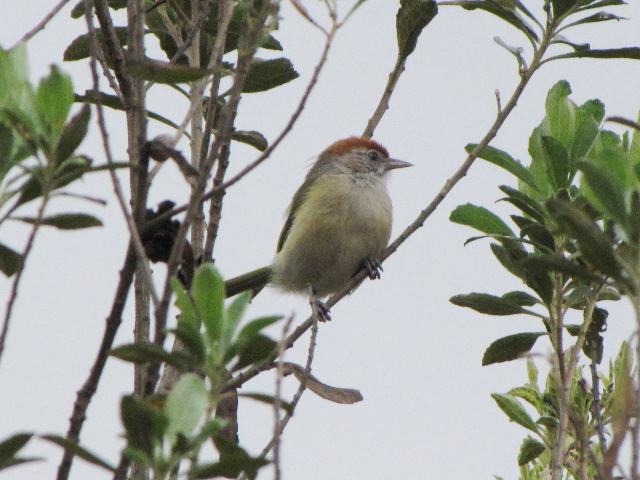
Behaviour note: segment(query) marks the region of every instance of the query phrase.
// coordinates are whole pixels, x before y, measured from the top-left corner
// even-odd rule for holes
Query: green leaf
[[[484,233],[491,235],[515,236],[511,230],[499,217],[485,208],[468,203],[467,204],[459,206],[450,214],[450,221],[469,226]]]
[[[110,355],[125,361],[140,364],[151,362],[165,362],[182,371],[188,370],[196,364],[193,359],[185,353],[180,351],[168,352],[158,345],[151,343],[132,343],[112,349]]]
[[[625,231],[629,232],[629,220],[627,214],[623,190],[623,186],[618,183],[615,177],[599,167],[592,162],[580,161],[576,164],[582,172],[585,180],[605,210],[604,213],[610,218],[616,221]]]
[[[282,316],[268,316],[264,317],[261,317],[250,322],[242,328],[238,336],[239,341],[242,342],[250,339],[254,337],[258,334],[265,328],[275,323],[283,318]]]
[[[103,92],[96,93],[91,90],[86,91],[84,96],[75,94],[75,98],[76,102],[85,102],[93,104],[101,104],[104,106],[121,111],[126,111],[126,109],[118,97],[114,95],[110,95]],[[146,114],[148,117],[177,130],[181,127],[167,118],[162,116],[155,112],[147,110]],[[185,133],[187,137],[189,136]]]
[[[177,328],[173,332],[177,338],[181,341],[184,346],[199,364],[205,358],[205,346],[199,330],[191,321],[185,320],[182,315],[178,322]]]
[[[504,20],[524,33],[529,38],[533,41],[537,41],[538,37],[532,27],[516,12],[514,8],[505,8],[500,0],[475,0],[471,1],[466,1],[459,3],[462,7],[468,10],[480,9],[488,12]]]
[[[526,269],[533,270],[537,270],[541,272],[557,272],[565,274],[571,277],[583,278],[589,281],[599,281],[600,277],[592,273],[577,263],[555,254],[541,254],[543,255],[530,256],[521,261],[521,266]]]
[[[75,19],[82,17],[85,13],[85,4],[86,4],[85,0],[80,0],[73,8],[71,12],[71,17]],[[126,8],[127,4],[127,0],[107,0],[108,7],[114,10]]]
[[[479,153],[478,157],[502,168],[510,173],[528,185],[536,191],[538,188],[534,178],[528,169],[506,152],[491,146],[487,146]],[[470,153],[477,148],[478,144],[469,144],[465,146],[465,152]]]
[[[221,477],[232,478],[238,477],[240,473],[244,471],[249,479],[254,480],[258,470],[269,462],[261,458],[252,457],[242,448],[218,438],[218,445],[222,445],[219,462],[207,464],[201,464],[192,469],[190,473],[192,479],[205,479]]]
[[[279,86],[289,82],[299,77],[298,73],[293,67],[291,61],[285,58],[277,58],[269,60],[254,59],[250,69],[246,77],[242,91],[246,93],[251,93],[265,91]]]
[[[75,38],[67,47],[64,52],[63,57],[63,61],[75,61],[87,58],[91,55],[91,38],[89,33],[85,33]],[[117,38],[121,45],[125,46],[128,40],[127,27],[116,27],[113,28]],[[95,30],[97,42],[101,45],[106,53],[104,34],[100,28],[96,28]]]
[[[530,437],[526,437],[521,445],[518,457],[518,465],[522,466],[531,461],[534,460],[544,452],[546,447],[540,442]]]
[[[49,136],[50,142],[55,140],[54,149],[57,142],[57,138],[64,125],[74,100],[72,81],[69,76],[61,72],[56,66],[52,66],[49,76],[41,80],[35,95],[35,106],[42,124]]]
[[[232,370],[237,370],[259,362],[270,356],[275,350],[277,346],[277,343],[265,335],[257,334],[249,339],[243,346],[239,353],[238,360]]]
[[[400,5],[396,17],[396,27],[398,50],[398,60],[402,62],[415,50],[418,39],[423,30],[433,19],[437,15],[438,10],[436,2],[432,0],[401,0]]]
[[[193,67],[184,65],[158,61],[158,60],[146,59],[135,62],[129,62],[127,65],[127,71],[132,75],[140,77],[142,79],[149,81],[168,84],[189,82],[200,79],[212,73],[209,69]]]
[[[0,442],[0,470],[13,465],[16,459],[16,455],[27,443],[33,435],[33,433],[18,433],[7,438]]]
[[[605,113],[605,107],[603,103],[598,99],[592,99],[587,101],[579,107],[579,110],[588,114],[599,124],[603,120]]]
[[[592,49],[576,51],[554,57],[554,59],[571,58],[583,58],[606,59],[617,59],[622,58],[640,60],[640,47],[623,47],[625,48],[603,49]]]
[[[225,295],[224,282],[221,276],[212,263],[205,263],[200,266],[195,274],[192,287],[193,297],[198,314],[205,326],[206,331],[210,339],[216,341],[220,339],[224,317],[224,303]]]
[[[237,327],[245,312],[253,296],[249,290],[237,295],[227,309],[225,321],[222,330],[222,343],[225,348],[230,344]]]
[[[567,152],[561,143],[553,137],[543,135],[541,138],[542,142],[544,157],[546,163],[547,173],[555,189],[567,188],[570,182],[569,173],[571,169]]]
[[[502,184],[499,189],[508,195],[509,198],[503,200],[511,203],[527,215],[544,225],[545,220],[544,209],[540,203],[525,193]]]
[[[88,129],[88,125],[91,115],[89,104],[84,104],[81,109],[65,126],[62,132],[56,148],[55,159],[56,163],[60,163],[70,157],[75,151],[85,137]]]
[[[573,144],[571,150],[571,158],[576,160],[586,156],[598,135],[599,129],[598,123],[587,109],[580,106],[576,113],[576,129]]]
[[[237,396],[250,399],[263,403],[271,405],[275,404],[276,400],[274,396],[260,393],[239,393]],[[291,403],[280,399],[279,402],[279,406],[285,411],[289,414],[293,414],[293,407]]]
[[[590,9],[600,8],[610,6],[626,5],[628,3],[623,0],[602,0],[592,3],[588,1],[586,5],[582,5],[575,11],[582,11]]]
[[[503,337],[493,342],[485,351],[482,361],[482,365],[484,366],[496,363],[509,361],[520,358],[524,354],[530,351],[539,337],[548,334],[543,332],[537,332],[533,333],[520,333]]]
[[[533,306],[541,302],[540,300],[525,292],[521,291],[512,291],[502,295],[502,299],[508,302],[522,306]]]
[[[147,404],[144,400],[139,399],[132,395],[127,395],[122,398],[121,403],[121,417],[128,441],[128,446],[139,450],[148,456],[149,458],[153,458],[154,452],[154,447],[159,444],[167,427],[168,421],[165,415]]]
[[[578,0],[551,0],[552,5],[553,7],[554,17],[558,18],[565,14],[575,6]]]
[[[0,271],[5,274],[5,276],[9,277],[16,273],[20,269],[22,265],[23,257],[18,253],[9,247],[2,243],[0,243]]]
[[[511,302],[503,298],[488,294],[482,293],[469,293],[471,294],[457,295],[450,298],[450,302],[458,306],[467,307],[484,314],[503,316],[516,314],[527,313],[520,305]]]
[[[576,239],[580,250],[585,259],[591,263],[604,274],[617,278],[620,274],[620,266],[615,256],[611,242],[597,225],[585,213],[566,201],[556,199],[552,199],[547,202],[547,208],[557,221],[561,229],[567,232]]]
[[[524,385],[526,386],[516,387],[509,390],[508,395],[522,399],[538,410],[539,410],[543,399],[537,388],[531,385]],[[530,363],[532,359],[528,358],[528,363]]]
[[[567,81],[563,80],[556,83],[548,92],[545,104],[546,116],[544,122],[548,129],[546,132],[541,132],[541,135],[551,136],[556,140],[560,142],[565,149],[570,149],[573,142],[573,138],[575,126],[576,105],[568,98],[571,93],[571,88]]]
[[[526,411],[517,399],[507,395],[503,395],[496,393],[491,394],[491,395],[498,405],[501,410],[508,416],[510,420],[532,431],[537,433],[537,426],[533,420]]]
[[[172,388],[167,397],[164,409],[165,414],[168,419],[168,433],[173,436],[181,433],[187,437],[191,435],[202,418],[209,403],[209,395],[203,379],[194,374],[187,373],[182,375],[176,384]]]
[[[101,221],[92,215],[79,213],[70,213],[66,214],[58,214],[42,218],[39,225],[50,226],[63,230],[68,230],[81,229],[93,227],[98,227],[103,225]],[[35,224],[38,219],[33,217],[13,217],[14,219],[31,224]]]
[[[614,20],[618,21],[621,20],[626,20],[626,18],[622,17],[602,11],[595,14],[588,16],[576,21],[566,25],[562,28],[566,28],[573,27],[579,25],[591,23],[595,23]]]
[[[103,459],[98,456],[76,442],[70,440],[62,436],[49,434],[40,436],[43,439],[61,447],[67,452],[74,456],[76,456],[92,464],[112,472],[115,472],[116,468]]]
[[[192,325],[193,329],[199,331],[200,319],[196,311],[196,308],[191,295],[185,288],[183,284],[176,278],[172,278],[171,281],[171,286],[175,296],[176,296],[176,305],[181,313],[181,320]]]
[[[237,130],[232,133],[231,139],[251,146],[262,152],[268,148],[268,141],[260,132],[256,131],[247,131]]]

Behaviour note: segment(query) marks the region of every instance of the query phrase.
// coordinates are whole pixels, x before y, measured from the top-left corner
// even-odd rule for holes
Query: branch
[[[162,345],[166,336],[165,328],[171,294],[171,280],[177,271],[186,234],[193,221],[201,203],[201,198],[213,165],[219,154],[221,147],[229,141],[246,77],[256,50],[257,38],[263,28],[272,2],[264,2],[259,16],[255,19],[255,28],[249,32],[247,40],[251,47],[239,53],[239,57],[228,102],[224,107],[221,114],[221,127],[214,143],[205,161],[200,167],[200,173],[191,193],[185,216],[181,223],[175,239],[167,265],[167,270],[162,297],[155,314],[155,334],[154,343]],[[149,364],[147,376],[146,395],[154,391],[159,375],[160,364],[156,361]]]
[[[102,341],[89,375],[81,388],[77,393],[66,437],[67,441],[78,443],[81,429],[86,418],[86,412],[95,393],[119,327],[122,321],[122,315],[133,279],[136,266],[136,250],[130,242],[120,273],[120,278],[114,296],[110,312],[105,321],[105,326]],[[69,450],[66,450],[58,468],[57,480],[67,480],[74,456]]]
[[[8,335],[9,328],[14,306],[17,299],[18,291],[21,279],[26,265],[26,261],[32,250],[37,232],[39,230],[49,198],[49,194],[47,190],[43,190],[43,199],[38,210],[36,219],[30,231],[22,256],[21,264],[15,275],[10,294],[5,310],[2,329],[0,333],[0,360],[4,351],[6,339]]]
[[[49,22],[70,0],[61,0],[35,27],[24,35],[11,49],[16,48],[20,43],[27,42],[45,28]]]
[[[388,80],[380,100],[372,116],[369,120],[362,136],[367,137],[372,137],[374,132],[382,117],[389,107],[390,99],[399,79],[405,68],[406,58],[402,59],[399,53],[395,66],[389,75]]]

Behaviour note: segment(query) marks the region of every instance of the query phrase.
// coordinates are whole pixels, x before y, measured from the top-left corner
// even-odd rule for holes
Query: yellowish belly
[[[388,244],[391,227],[391,205],[384,183],[354,183],[345,175],[337,175],[318,180],[310,189],[301,207],[299,207],[284,245],[275,258],[273,284],[285,290],[294,291],[307,291],[311,285],[320,297],[342,289],[359,268],[366,256],[378,257]]]

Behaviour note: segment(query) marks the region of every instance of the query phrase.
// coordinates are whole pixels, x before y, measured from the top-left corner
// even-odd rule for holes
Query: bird
[[[319,299],[343,289],[360,269],[365,268],[370,279],[380,278],[381,265],[379,259],[389,242],[392,223],[392,206],[386,184],[388,173],[394,169],[410,167],[411,163],[390,157],[386,148],[371,138],[354,136],[334,142],[320,154],[295,193],[288,209],[288,214],[277,243],[276,253],[272,264],[226,281],[227,297],[250,289],[256,294],[268,283],[283,291],[298,293],[311,293]]]

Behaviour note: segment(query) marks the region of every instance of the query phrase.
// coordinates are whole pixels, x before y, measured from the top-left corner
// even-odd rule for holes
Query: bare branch
[[[66,439],[73,442],[78,442],[83,424],[86,419],[86,413],[92,398],[95,393],[119,327],[122,321],[122,315],[133,279],[136,266],[136,254],[134,246],[130,243],[120,272],[120,278],[114,296],[110,312],[105,321],[105,326],[102,341],[88,377],[77,394],[69,424]],[[67,480],[73,459],[73,454],[66,450],[57,471],[57,480]]]
[[[62,0],[57,4],[56,4],[48,14],[31,30],[24,35],[12,48],[14,48],[21,43],[28,41],[44,29],[51,20],[70,0]]]
[[[375,130],[385,112],[389,107],[390,98],[405,67],[406,58],[401,58],[400,54],[399,54],[394,67],[390,74],[381,98],[372,116],[369,120],[363,134],[364,137],[372,137]]]
[[[31,229],[22,255],[21,264],[15,275],[8,301],[6,305],[2,328],[0,335],[0,361],[4,351],[6,340],[8,333],[14,306],[17,299],[18,291],[21,279],[26,266],[26,262],[32,250],[36,236],[41,224],[49,198],[49,192],[44,189],[42,201],[38,209],[37,216]]]

